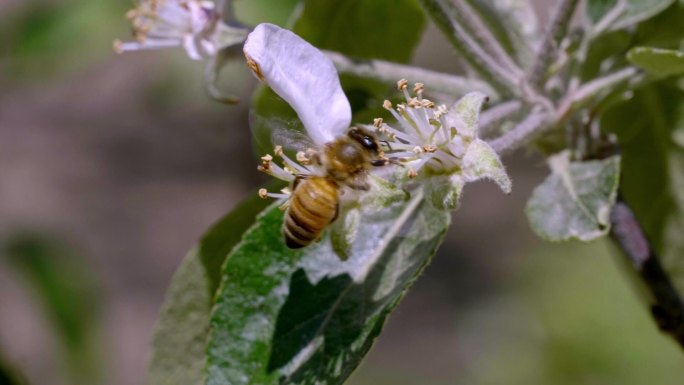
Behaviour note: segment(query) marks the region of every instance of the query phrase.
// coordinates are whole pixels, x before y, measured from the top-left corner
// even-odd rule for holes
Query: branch
[[[494,106],[481,113],[478,123],[479,129],[479,137],[485,137],[494,130],[495,126],[499,124],[503,120],[518,112],[522,109],[522,102],[515,100],[504,102]]]
[[[494,60],[498,62],[508,70],[512,72],[514,77],[521,79],[524,77],[523,71],[506,51],[495,36],[491,33],[491,29],[485,25],[478,13],[473,11],[470,5],[465,1],[455,1],[451,3],[454,9],[453,14],[458,23],[468,29],[476,41],[482,45],[485,51],[492,55]]]
[[[551,126],[550,122],[551,114],[538,110],[534,110],[522,121],[516,126],[508,132],[488,142],[491,147],[499,154],[504,154],[512,151],[520,147],[529,142]]]
[[[539,87],[543,82],[549,66],[556,56],[558,49],[563,38],[567,35],[568,27],[577,6],[579,0],[560,0],[548,27],[542,43],[539,48],[531,71],[529,74],[530,83],[534,86]]]
[[[378,60],[357,60],[332,51],[324,51],[333,62],[340,73],[352,74],[360,77],[376,79],[382,82],[394,84],[401,79],[407,79],[424,83],[433,91],[459,96],[472,91],[479,91],[492,97],[496,96],[496,92],[486,83],[480,80],[467,78],[458,76],[390,62]]]
[[[612,73],[586,83],[574,91],[570,92],[564,100],[560,104],[558,111],[558,120],[562,120],[572,111],[582,106],[589,100],[603,92],[610,92],[614,91],[616,86],[629,80],[639,74],[639,70],[633,67],[628,67]],[[637,81],[642,80],[637,78]]]
[[[634,269],[639,275],[652,297],[651,312],[654,319],[662,331],[668,334],[673,338],[684,348],[684,303],[659,261],[657,256],[645,236],[631,209],[624,201],[618,200],[611,213],[611,237],[617,244]]]
[[[479,44],[470,36],[453,16],[453,10],[449,9],[445,0],[419,0],[424,9],[431,17],[434,22],[443,32],[455,48],[460,51],[471,66],[481,77],[487,81],[503,96],[519,93],[519,84],[521,80],[514,77],[481,48]]]

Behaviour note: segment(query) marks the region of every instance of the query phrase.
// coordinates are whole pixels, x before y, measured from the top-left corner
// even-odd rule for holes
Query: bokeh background
[[[0,371],[11,372],[32,384],[88,384],[135,385],[144,383],[149,341],[167,285],[184,254],[210,225],[266,181],[257,171],[247,123],[250,94],[256,82],[239,62],[223,74],[231,90],[242,97],[243,103],[231,108],[209,100],[202,86],[203,64],[189,61],[181,50],[115,55],[111,49],[112,39],[129,37],[125,14],[130,2],[105,0],[5,0],[0,3],[0,363]],[[492,182],[469,185],[444,245],[428,269],[390,319],[374,350],[348,383],[355,385],[410,384],[680,384],[684,382],[684,356],[674,343],[657,332],[638,289],[608,242],[548,244],[534,238],[524,216],[525,199],[547,173],[543,161],[531,153],[519,153],[504,160],[514,181],[514,193],[505,197]],[[443,71],[457,71],[459,60],[431,25],[413,59],[415,64]],[[238,15],[245,21],[285,23],[293,1],[238,0]],[[541,5],[542,19],[549,12]]]

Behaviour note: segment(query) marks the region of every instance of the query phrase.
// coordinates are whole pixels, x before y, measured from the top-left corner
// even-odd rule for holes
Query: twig
[[[324,51],[333,62],[340,73],[352,74],[361,77],[375,79],[387,83],[393,84],[402,79],[425,83],[431,91],[440,92],[455,96],[459,96],[472,91],[479,91],[494,98],[497,94],[487,83],[477,79],[473,79],[424,69],[412,66],[399,64],[380,60],[357,60],[332,51]]]
[[[565,99],[561,102],[557,112],[558,116],[558,120],[562,120],[572,111],[583,105],[594,97],[603,92],[610,92],[614,91],[616,86],[623,82],[627,81],[636,76],[639,72],[635,67],[627,67],[612,73],[586,83],[575,90],[571,90]],[[639,79],[634,79],[638,81]]]
[[[502,96],[507,95],[518,95],[521,80],[513,77],[511,73],[498,64],[491,56],[484,51],[474,39],[470,36],[453,16],[453,12],[448,6],[445,0],[419,0],[424,9],[431,17],[434,22],[443,32],[456,49],[460,51],[471,66],[482,78],[490,83]]]
[[[516,126],[508,132],[488,142],[495,151],[500,154],[504,154],[514,150],[529,142],[551,126],[550,121],[551,116],[548,112],[539,109],[535,109],[523,120]]]
[[[514,77],[522,79],[524,76],[524,72],[506,51],[500,43],[498,39],[491,33],[491,29],[485,25],[478,13],[474,11],[466,1],[455,1],[451,3],[454,9],[453,15],[461,25],[467,28],[477,42],[483,46],[484,50],[493,56],[493,59],[501,63],[503,67],[512,72]]]
[[[678,342],[680,346],[684,349],[684,303],[659,261],[657,256],[645,236],[631,209],[624,201],[619,200],[614,207],[611,214],[611,237],[617,244],[634,269],[639,275],[652,297],[651,312],[654,319],[662,331],[668,334]]]
[[[505,102],[501,103],[481,113],[478,123],[479,129],[479,137],[485,137],[493,131],[495,125],[521,110],[522,106],[522,102],[515,100]]]
[[[594,37],[599,35],[606,31],[627,9],[629,4],[627,0],[618,0],[614,7],[601,18],[594,26],[590,31],[590,34]]]
[[[550,63],[554,61],[558,49],[563,38],[567,35],[568,27],[577,6],[579,0],[560,0],[545,34],[544,38],[539,48],[531,71],[529,74],[530,83],[535,86],[539,87],[544,80]]]

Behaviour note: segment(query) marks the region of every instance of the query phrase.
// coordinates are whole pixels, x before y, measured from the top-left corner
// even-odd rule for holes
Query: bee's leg
[[[386,145],[390,152],[391,151],[393,150],[389,142],[390,141],[385,140],[382,140],[378,142],[381,143],[385,145]]]
[[[296,173],[294,181],[292,183],[292,191],[294,191],[300,182],[301,180],[308,179],[309,177],[309,175],[297,174]]]
[[[361,180],[357,179],[347,183],[347,186],[353,190],[368,191],[370,188],[369,184],[364,180]]]
[[[335,222],[339,215],[340,207],[339,202],[337,202],[335,208],[335,212],[333,217],[330,222],[331,223]]]
[[[403,167],[404,166],[400,161],[398,158],[378,158],[380,159],[375,159],[371,161],[371,165],[375,167],[381,167],[390,164],[398,165]]]

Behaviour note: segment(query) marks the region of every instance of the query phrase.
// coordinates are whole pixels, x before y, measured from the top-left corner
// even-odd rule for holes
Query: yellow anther
[[[437,146],[431,144],[429,145],[425,145],[422,147],[423,151],[427,152],[432,153],[436,152],[438,148],[437,147]]]
[[[385,100],[383,103],[383,107],[388,110],[391,110],[392,108],[392,104],[389,100]]]
[[[301,151],[300,151],[296,153],[296,159],[300,164],[307,165],[310,163],[310,159],[306,156],[305,152]]]
[[[273,157],[269,154],[267,154],[263,156],[262,155],[261,160],[265,162],[269,162],[273,160]]]
[[[408,80],[406,79],[402,79],[397,82],[397,87],[399,91],[406,89],[408,84]]]
[[[278,145],[276,145],[274,149],[274,154],[277,156],[281,157],[283,155],[283,151],[282,146]]]
[[[260,198],[265,199],[268,197],[268,191],[264,188],[262,188],[258,190],[258,194]]]
[[[245,53],[245,57],[246,59],[247,65],[253,72],[259,80],[264,81],[264,77],[257,62],[252,59],[249,55]]]
[[[424,84],[422,83],[415,83],[413,91],[415,92],[413,93],[421,94],[424,90]]]
[[[422,105],[423,107],[431,109],[435,107],[435,103],[427,99],[423,99],[422,101]]]
[[[417,175],[417,172],[415,170],[411,169],[410,168],[407,172],[407,176],[412,179],[413,177],[414,179]]]
[[[123,53],[122,42],[119,40],[117,39],[113,41],[113,43],[112,47],[114,52],[118,54],[119,54]]]
[[[419,154],[423,152],[423,148],[422,148],[419,146],[415,146],[412,151],[417,154]]]
[[[373,126],[377,128],[378,128],[382,127],[383,123],[383,119],[381,118],[375,118],[373,121]]]

